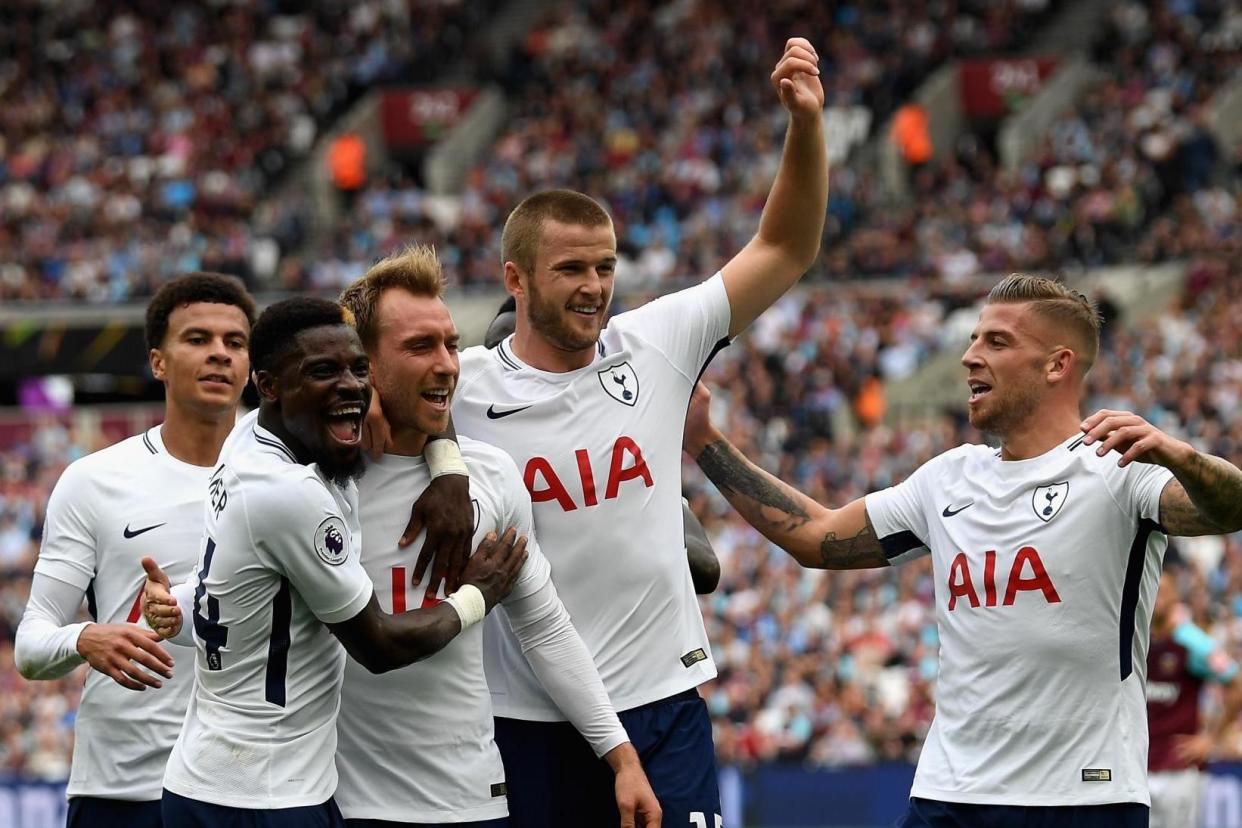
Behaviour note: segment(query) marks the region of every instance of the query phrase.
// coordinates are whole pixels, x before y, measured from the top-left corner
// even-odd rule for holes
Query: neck
[[[556,373],[569,372],[589,365],[594,357],[595,345],[593,344],[582,349],[571,351],[558,348],[541,336],[529,325],[518,324],[512,340],[512,347],[515,354],[528,365],[539,370]]]
[[[1024,460],[1039,456],[1059,445],[1073,435],[1080,432],[1081,418],[1076,405],[1072,408],[1066,407],[1051,415],[1046,411],[1038,411],[1026,422],[1002,438],[1002,460]]]
[[[298,462],[304,465],[311,465],[314,461],[309,452],[294,435],[285,428],[276,409],[265,403],[260,406],[258,418],[258,424],[281,440],[293,453]]]
[[[385,448],[385,453],[401,456],[414,457],[422,455],[428,439],[428,434],[412,427],[399,427],[394,425],[391,430],[390,441]]]
[[[169,400],[166,406],[165,420],[161,428],[161,438],[167,452],[178,460],[193,465],[207,467],[215,465],[224,442],[235,424],[236,413],[233,407],[208,415],[190,411]]]

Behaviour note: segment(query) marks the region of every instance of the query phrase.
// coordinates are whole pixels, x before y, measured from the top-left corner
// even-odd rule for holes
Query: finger
[[[1119,413],[1109,409],[1100,409],[1086,418],[1080,425],[1080,429],[1085,432],[1090,432],[1104,420]]]
[[[147,604],[146,611],[148,615],[158,619],[174,619],[179,613],[179,608],[175,603],[171,603],[154,599],[150,599]]]
[[[1147,454],[1154,446],[1154,440],[1149,438],[1135,441],[1123,454],[1118,463],[1118,467],[1123,467]]]
[[[175,665],[175,661],[171,654],[159,644],[158,634],[153,631],[139,630],[143,635],[133,642],[135,646],[149,655],[158,664],[170,670]],[[158,670],[158,666],[151,669]]]
[[[662,811],[657,802],[653,802],[647,811],[645,817],[646,828],[660,828],[662,821]]]
[[[443,556],[437,554],[432,570],[427,589],[427,594],[433,596],[438,596],[441,584],[445,581],[445,567],[441,560]]]
[[[416,508],[411,510],[411,515],[406,527],[399,541],[399,546],[403,548],[408,546],[414,542],[425,527],[421,515]]]
[[[813,45],[807,38],[799,37],[792,37],[787,39],[785,46],[786,51],[796,47],[802,48],[808,50],[818,58],[818,54]]]
[[[118,684],[127,689],[141,692],[147,689],[145,685],[128,677],[117,668],[111,668],[105,672],[111,678]]]
[[[429,544],[424,543],[415,564],[412,580],[412,585],[417,586],[420,584],[425,573],[433,558],[433,554]]]
[[[1131,444],[1144,436],[1144,430],[1138,426],[1122,426],[1111,432],[1108,436],[1098,447],[1096,451],[1097,455],[1102,456],[1112,450],[1125,451]]]
[[[172,672],[171,665],[164,663],[158,658],[147,651],[134,646],[121,650],[122,654],[132,662],[145,668],[152,673],[167,678],[172,678]],[[135,667],[134,672],[139,672]]]
[[[131,662],[127,662],[120,668],[122,673],[131,679],[140,683],[148,687],[158,689],[162,687],[162,682],[156,677],[139,668]]]
[[[1129,423],[1122,415],[1114,414],[1101,420],[1088,431],[1084,441],[1084,445],[1089,445],[1106,437],[1114,431]]]
[[[818,59],[814,51],[804,46],[796,45],[786,50],[781,59],[782,61],[791,58],[796,58],[808,61],[813,64],[818,64]]]
[[[779,79],[790,78],[800,72],[810,75],[818,76],[820,72],[817,64],[807,59],[795,57],[788,57],[781,60],[774,73],[774,77]]]
[[[141,560],[141,564],[149,580],[156,582],[166,587],[170,587],[170,582],[167,576],[155,561],[150,557],[144,556]]]
[[[452,547],[448,559],[446,591],[451,592],[460,588],[465,567],[468,563],[470,550],[468,537]]]

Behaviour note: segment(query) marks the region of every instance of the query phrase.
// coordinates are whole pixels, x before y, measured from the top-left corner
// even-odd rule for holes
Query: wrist
[[[605,754],[603,758],[609,764],[615,775],[631,769],[641,769],[641,762],[632,743],[627,741],[617,746]]]
[[[461,622],[461,630],[464,631],[484,618],[488,608],[484,596],[477,586],[468,583],[463,585],[444,600],[456,611]]]
[[[424,456],[428,465],[429,475],[432,480],[446,474],[458,474],[468,476],[468,471],[458,445],[454,440],[448,439],[429,440],[424,449]]]
[[[713,425],[691,436],[686,447],[691,455],[697,462],[700,456],[711,446],[716,443],[724,440],[724,435]]]
[[[1169,465],[1170,470],[1176,471],[1189,468],[1199,452],[1190,444],[1184,441],[1176,440],[1170,452],[1172,462]]]
[[[83,639],[87,634],[87,629],[97,623],[93,621],[89,621],[79,624],[77,631],[73,635],[73,650],[80,656],[84,658],[87,656],[82,649],[83,643]],[[86,643],[89,643],[89,637]]]

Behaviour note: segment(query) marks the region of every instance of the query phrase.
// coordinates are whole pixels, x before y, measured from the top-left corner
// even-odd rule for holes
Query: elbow
[[[19,635],[16,641],[13,654],[15,665],[20,675],[27,680],[40,680],[42,676],[36,661],[31,658]]]

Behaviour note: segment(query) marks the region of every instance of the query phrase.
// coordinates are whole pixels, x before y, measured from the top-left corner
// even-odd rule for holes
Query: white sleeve
[[[609,324],[628,330],[656,348],[692,381],[696,380],[708,361],[721,346],[728,344],[731,310],[722,275],[718,273],[698,285],[662,296],[634,310],[619,315]]]
[[[905,563],[929,554],[928,540],[930,535],[925,506],[926,481],[932,476],[929,467],[937,461],[933,459],[919,468],[900,484],[864,496],[866,512],[890,566]]]
[[[172,586],[170,590],[181,612],[182,623],[179,632],[167,640],[171,643],[189,647],[194,646],[193,631],[193,595],[197,585],[197,572],[185,582]],[[149,628],[144,619],[140,619],[140,625],[144,628]]]
[[[91,480],[80,461],[67,467],[53,489],[47,505],[43,537],[34,571],[74,586],[84,592],[96,574],[97,557]]]
[[[630,739],[616,714],[588,650],[578,634],[553,585],[547,561],[536,548],[528,544],[529,556],[524,566],[522,579],[528,587],[519,594],[517,588],[503,602],[513,632],[534,672],[555,704],[601,757]],[[525,573],[532,570],[544,574],[528,578]],[[540,580],[542,584],[532,590],[531,586]]]
[[[245,501],[246,518],[256,545],[272,568],[286,576],[313,614],[327,625],[350,620],[365,608],[373,593],[373,583],[360,563],[359,550],[360,538],[355,538],[332,496],[314,474],[292,480],[288,485],[267,486]]]
[[[1160,499],[1165,487],[1174,476],[1170,470],[1160,465],[1134,462],[1119,471],[1123,473],[1123,495],[1130,514],[1159,524]]]
[[[21,675],[30,680],[44,680],[61,678],[86,660],[76,651],[76,643],[83,628],[92,622],[72,623],[82,604],[84,589],[36,570],[31,584],[29,600],[15,635],[14,660]]]
[[[509,461],[503,482],[512,504],[505,524],[517,527],[518,532],[528,538],[528,557],[513,589],[502,603],[513,632],[534,672],[555,704],[592,747],[598,757],[630,739],[618,718],[589,652],[573,625],[552,581],[550,564],[540,551],[534,532],[530,499],[518,476],[516,467]]]

